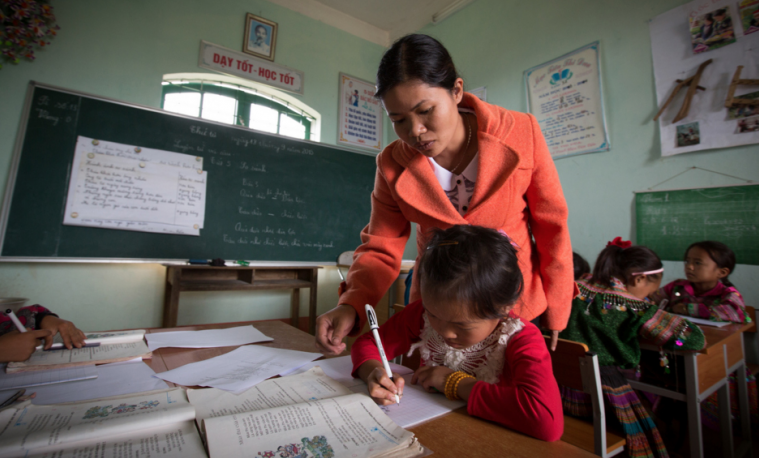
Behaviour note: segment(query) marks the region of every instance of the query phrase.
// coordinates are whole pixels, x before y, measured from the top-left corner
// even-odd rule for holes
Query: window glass
[[[201,116],[202,118],[229,124],[235,124],[236,106],[237,102],[234,98],[210,93],[205,93],[203,96],[203,102]]]
[[[280,134],[286,136],[302,139],[305,139],[306,129],[304,125],[297,121],[291,118],[284,113],[280,113]]]
[[[163,106],[165,110],[224,123],[247,127],[269,133],[278,134],[300,139],[310,140],[312,124],[315,120],[297,108],[272,96],[261,94],[248,89],[221,82],[209,81],[179,81],[175,82],[165,81],[163,85]]]
[[[278,120],[279,112],[275,109],[255,104],[250,104],[250,116],[249,127],[258,130],[271,133],[278,133]]]
[[[164,109],[168,111],[196,117],[199,115],[201,97],[201,93],[195,93],[185,92],[183,93],[170,93],[165,95],[164,100]]]

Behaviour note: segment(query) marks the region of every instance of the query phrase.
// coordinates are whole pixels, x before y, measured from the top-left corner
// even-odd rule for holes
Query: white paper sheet
[[[226,354],[200,362],[188,364],[172,370],[155,375],[160,378],[183,386],[209,386],[233,392],[240,393],[266,379],[301,366],[321,356],[321,353],[311,353],[258,346],[244,346]]]
[[[230,346],[238,346],[252,343],[273,341],[273,339],[265,335],[252,326],[241,326],[232,328],[194,331],[188,331],[166,332],[146,334],[146,340],[151,351],[164,347],[199,348],[204,348]]]
[[[12,372],[35,370],[46,370],[45,366],[49,366],[62,364],[81,365],[95,364],[99,361],[104,362],[119,359],[125,360],[151,354],[144,340],[139,341],[80,348],[66,349],[51,351],[35,351],[30,358],[23,362],[13,362],[8,364],[7,371]]]
[[[41,405],[80,401],[169,388],[163,380],[154,377],[155,372],[140,359],[134,361],[96,366],[98,377],[94,379],[32,388],[27,389],[27,395],[36,391],[36,396],[31,402],[36,405]]]
[[[708,326],[720,328],[734,323],[729,322],[716,322],[705,319],[697,318],[685,315],[673,314],[679,316],[688,320],[695,324]]]
[[[204,224],[207,173],[202,170],[202,159],[195,156],[90,139],[86,137],[78,137],[72,169],[64,219],[64,224],[150,232],[198,235]]]
[[[40,371],[15,373],[9,374],[5,373],[4,366],[0,371],[0,390],[5,390],[32,387],[97,378],[98,375],[95,366],[82,366],[71,368],[59,369]]]
[[[404,366],[390,363],[392,372],[403,375],[406,382],[400,404],[389,405],[379,407],[396,423],[404,429],[439,416],[466,405],[464,401],[450,401],[442,393],[428,393],[420,386],[411,385],[410,381],[414,371]],[[314,366],[319,366],[327,376],[341,383],[356,393],[368,394],[367,385],[360,379],[354,378],[350,375],[352,370],[352,364],[350,356],[346,356],[312,362],[292,371],[288,375],[298,374],[306,371]]]

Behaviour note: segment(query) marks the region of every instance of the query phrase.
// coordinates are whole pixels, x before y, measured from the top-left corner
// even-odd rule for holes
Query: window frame
[[[280,119],[283,114],[305,126],[305,140],[312,141],[312,123],[316,120],[304,112],[299,112],[286,105],[261,94],[255,94],[239,85],[237,89],[228,87],[229,83],[210,81],[178,81],[165,80],[162,87],[161,108],[164,108],[166,94],[192,92],[201,94],[201,100],[199,110],[199,118],[201,113],[204,100],[204,94],[209,93],[233,98],[236,102],[235,125],[255,130],[255,127],[250,127],[250,105],[254,104],[273,109],[278,112],[277,123],[277,135],[280,135]]]

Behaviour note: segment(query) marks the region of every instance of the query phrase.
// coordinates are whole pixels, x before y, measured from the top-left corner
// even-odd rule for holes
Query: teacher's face
[[[452,90],[432,86],[417,80],[410,81],[399,84],[386,92],[382,100],[385,109],[393,125],[394,131],[402,141],[428,157],[433,158],[443,153],[455,153],[460,145],[452,144],[461,122],[457,106],[463,96],[463,80],[458,78]]]

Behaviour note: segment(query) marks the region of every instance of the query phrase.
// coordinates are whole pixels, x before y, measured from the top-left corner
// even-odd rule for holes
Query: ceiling
[[[388,47],[395,40],[403,35],[417,31],[431,22],[434,14],[440,13],[451,7],[457,8],[454,12],[475,0],[268,0],[272,3],[278,4],[372,42]]]

